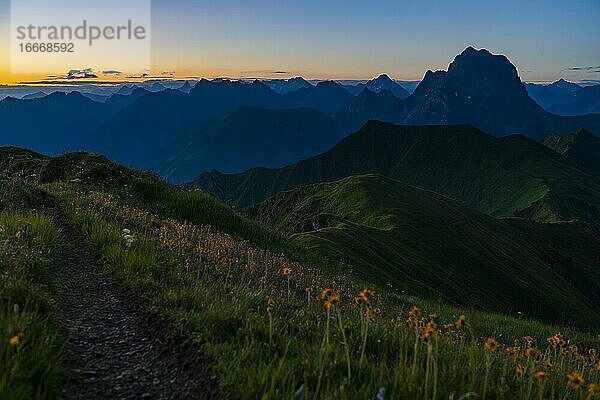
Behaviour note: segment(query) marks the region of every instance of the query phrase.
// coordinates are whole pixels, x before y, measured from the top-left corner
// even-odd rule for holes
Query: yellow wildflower
[[[499,342],[492,338],[489,338],[484,345],[484,349],[489,351],[493,352],[497,351],[500,347],[501,346]]]
[[[579,389],[585,382],[585,381],[582,375],[577,372],[573,372],[567,375],[568,382],[568,386],[572,389]]]
[[[534,373],[532,375],[537,381],[542,382],[546,381],[549,377],[549,374],[543,371],[538,371]]]

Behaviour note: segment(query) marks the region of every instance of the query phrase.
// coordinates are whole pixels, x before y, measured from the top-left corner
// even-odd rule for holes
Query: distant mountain
[[[33,93],[24,95],[21,99],[24,100],[30,100],[42,98],[47,96],[48,94],[45,93],[41,91],[40,91]]]
[[[405,89],[408,93],[412,94],[420,82],[419,80],[413,81],[396,80],[397,83]]]
[[[218,118],[243,106],[269,108],[276,107],[281,104],[279,95],[258,81],[251,83],[224,81],[213,82],[203,79],[186,95],[176,90],[167,90],[142,96],[130,105],[116,114],[93,134],[88,136],[85,142],[87,150],[100,152],[112,159],[132,166],[147,167],[149,158],[173,143],[188,135],[214,118]]]
[[[156,157],[159,162],[155,169],[160,175],[171,181],[180,182],[192,179],[197,176],[199,171],[207,171],[215,169],[230,173],[243,171],[258,166],[277,168],[309,157],[327,150],[337,143],[339,137],[334,120],[311,108],[301,108],[284,110],[242,107],[217,120],[210,121],[206,125],[180,140]]]
[[[548,111],[555,114],[568,116],[588,114],[589,113],[600,113],[600,85],[595,85],[583,87],[571,82],[561,79],[549,85],[535,84],[531,83],[526,85],[529,94],[534,100]]]
[[[400,85],[394,81],[386,74],[383,74],[378,77],[368,82],[354,85],[348,85],[344,87],[352,93],[352,94],[357,95],[364,91],[365,88],[373,92],[378,93],[384,90],[388,90],[392,92],[395,96],[401,99],[404,99],[410,96],[410,93]]]
[[[383,90],[377,93],[366,88],[352,101],[348,104],[336,114],[336,120],[341,132],[345,135],[355,132],[363,126],[366,120],[395,121],[402,113],[404,109],[404,103],[399,99],[389,90]]]
[[[600,231],[578,223],[542,224],[496,219],[475,211],[443,196],[376,175],[349,177],[338,181],[311,185],[284,192],[246,210],[245,214],[279,230],[301,245],[342,262],[368,280],[400,292],[428,297],[466,306],[473,305],[482,309],[514,313],[520,311],[534,317],[548,319],[558,323],[571,320],[570,311],[577,310],[583,317],[587,311],[600,318],[600,274],[596,263],[600,255]],[[568,242],[581,242],[580,246],[569,247]],[[589,249],[582,252],[579,247]]]
[[[134,85],[124,85],[115,93],[117,94],[126,96],[131,94],[131,93],[137,89],[138,88]]]
[[[550,111],[560,115],[579,115],[591,113],[600,113],[600,85],[590,86],[584,87],[573,93],[568,102],[551,105],[548,109]]]
[[[9,98],[0,101],[0,118],[4,127],[0,133],[0,145],[9,145],[20,146],[51,155],[79,148],[80,144],[84,137],[110,118],[117,111],[118,107],[114,105],[95,102],[78,92],[65,93],[56,92],[45,97],[31,100],[21,100]]]
[[[530,98],[514,67],[506,57],[499,55],[493,55],[486,50],[475,50],[470,46],[450,64],[448,71],[428,72],[408,101],[409,105],[402,119],[402,123],[415,124],[445,124],[468,123],[488,133],[499,136],[515,133],[522,133],[534,138],[546,133],[565,133],[559,123],[558,118],[548,113]],[[579,126],[573,126],[571,131]]]
[[[526,88],[529,95],[534,100],[540,105],[547,110],[554,104],[559,104],[570,101],[568,100],[575,92],[580,91],[582,87],[574,83],[561,79],[550,84],[545,84],[527,83]]]
[[[193,87],[189,82],[190,81],[185,81],[185,82],[182,86],[177,89],[178,90],[183,93],[188,94],[189,94]]]
[[[398,126],[372,120],[358,132],[343,140],[330,150],[320,155],[280,169],[256,168],[241,174],[227,175],[215,171],[203,174],[187,187],[202,189],[235,206],[242,207],[257,203],[282,191],[313,183],[332,181],[358,174],[375,173],[440,193],[493,216],[505,217],[518,216],[546,222],[576,219],[600,223],[600,180],[580,170],[562,156],[539,143],[520,135],[495,138],[469,126]]]
[[[90,92],[81,92],[82,95],[96,102],[100,103],[104,103],[110,97],[109,95],[92,93]]]
[[[122,109],[127,107],[133,103],[139,98],[145,95],[151,93],[146,90],[141,88],[136,87],[133,91],[126,95],[117,93],[113,94],[110,98],[106,100],[106,104],[114,106],[118,109]]]
[[[164,91],[166,88],[165,86],[158,82],[153,82],[155,83],[150,83],[146,85],[144,85],[144,89],[148,90],[147,91],[155,93],[158,92]]]
[[[325,81],[317,84],[316,86],[304,87],[293,92],[288,93],[284,99],[288,107],[310,107],[315,108],[327,115],[333,116],[350,102],[354,100],[354,96],[341,85],[333,81]]]
[[[413,125],[440,124],[469,124],[495,136],[502,136],[516,133],[520,133],[537,139],[545,134],[566,134],[582,127],[594,133],[600,134],[600,115],[590,115],[579,117],[564,117],[551,114],[530,98],[514,67],[506,57],[492,54],[486,50],[477,50],[469,47],[454,59],[447,71],[428,72],[415,90],[405,101],[393,107],[402,110],[399,114],[387,116],[386,122]],[[372,117],[368,111],[364,116],[354,115],[354,125],[368,121]],[[363,106],[364,110],[373,110],[375,106]],[[373,101],[381,101],[375,97]]]
[[[280,94],[286,94],[298,90],[302,88],[309,88],[313,86],[313,85],[301,77],[296,77],[289,79],[283,79],[263,80],[262,82],[274,91]]]
[[[564,136],[547,136],[542,139],[542,143],[568,158],[573,163],[583,170],[593,175],[600,176],[600,137],[596,136],[585,130],[582,129],[572,134]]]

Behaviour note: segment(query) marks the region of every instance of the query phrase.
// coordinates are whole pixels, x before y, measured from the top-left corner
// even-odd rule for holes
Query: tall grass
[[[60,393],[60,379],[62,370],[61,345],[56,335],[54,315],[54,307],[48,292],[48,286],[56,277],[56,266],[58,262],[57,232],[49,220],[38,215],[2,212],[0,216],[0,399],[47,399],[56,398]]]
[[[363,284],[341,271],[327,271],[291,261],[286,256],[256,247],[252,243],[210,227],[170,218],[131,206],[117,198],[99,193],[81,193],[68,197],[65,205],[67,214],[109,266],[117,277],[138,291],[156,311],[170,318],[214,360],[214,368],[223,386],[237,398],[353,399],[386,398],[429,399],[433,398],[590,399],[600,378],[600,363],[595,351],[599,339],[573,331],[562,330],[564,335],[555,335],[557,328],[535,322],[491,314],[470,312],[416,299],[362,291]],[[124,237],[130,229],[133,243]],[[578,346],[566,337],[579,341]]]

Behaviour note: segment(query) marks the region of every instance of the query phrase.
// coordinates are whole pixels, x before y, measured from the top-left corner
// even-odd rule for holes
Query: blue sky
[[[573,71],[568,68],[600,66],[600,0],[558,1],[474,1],[466,0],[444,1],[342,1],[206,0],[153,0],[152,5],[152,72],[175,71],[178,76],[208,76],[255,77],[303,75],[308,78],[364,79],[384,72],[401,79],[420,79],[427,69],[445,69],[454,57],[469,45],[507,55],[526,80],[553,80],[562,77],[574,80],[587,79],[600,79],[600,72]],[[7,41],[8,0],[0,0],[0,20],[2,40]],[[0,41],[0,51],[5,52],[6,44]],[[277,70],[287,74],[274,74]]]

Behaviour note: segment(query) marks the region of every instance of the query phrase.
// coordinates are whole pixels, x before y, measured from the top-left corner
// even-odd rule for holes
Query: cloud
[[[95,74],[94,74],[92,69],[91,68],[88,68],[84,69],[73,69],[69,71],[67,76],[66,79],[87,79],[95,78],[99,77]]]
[[[106,70],[102,71],[102,74],[107,75],[121,75],[122,73],[121,71],[115,70]]]
[[[576,71],[590,73],[600,73],[600,65],[598,66],[576,66],[567,68],[568,71]]]
[[[250,71],[243,71],[240,73],[245,74],[254,74],[273,75],[288,75],[292,74],[292,72],[281,70],[254,70]]]
[[[147,73],[142,73],[144,74],[136,75],[130,75],[125,78],[136,79],[142,79],[147,77],[150,75]]]

